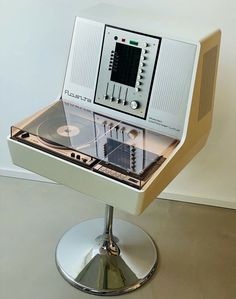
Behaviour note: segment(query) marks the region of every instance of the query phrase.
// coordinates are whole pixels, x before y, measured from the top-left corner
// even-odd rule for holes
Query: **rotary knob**
[[[138,109],[139,107],[139,102],[135,101],[131,101],[130,103],[130,107],[134,110]]]
[[[133,129],[131,129],[128,133],[129,138],[133,140],[137,137],[139,133],[138,132],[137,130]],[[135,153],[136,150],[135,147],[132,146],[131,148],[131,152],[134,153]]]

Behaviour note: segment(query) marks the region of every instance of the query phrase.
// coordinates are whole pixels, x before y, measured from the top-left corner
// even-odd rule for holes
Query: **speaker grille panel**
[[[181,42],[178,42],[174,40],[163,40],[161,47],[160,57],[158,62],[156,78],[155,78],[153,86],[153,99],[151,108],[160,111],[168,113],[176,116],[176,114],[183,114],[187,102],[191,80],[196,48],[197,46]]]
[[[76,37],[74,47],[73,57],[72,61],[71,74],[70,81],[78,85],[92,89],[94,88],[97,72],[96,66],[98,62],[98,55],[100,55],[100,51],[97,50],[101,47],[100,46],[102,38],[102,32],[100,27],[96,24],[89,24],[88,22],[84,22],[80,20],[77,24],[77,27],[75,33]],[[97,55],[95,53],[99,53]]]
[[[215,47],[206,52],[203,57],[202,74],[200,93],[199,108],[198,116],[198,120],[200,120],[211,110],[213,102],[214,87],[217,56],[218,47],[216,45]]]

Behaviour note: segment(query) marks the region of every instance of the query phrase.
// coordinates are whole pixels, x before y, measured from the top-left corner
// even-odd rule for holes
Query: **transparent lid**
[[[147,181],[147,177],[157,169],[157,166],[162,162],[170,148],[176,144],[176,140],[172,138],[141,128],[83,108],[71,103],[60,100],[24,121],[12,127],[12,137],[22,142],[38,147],[43,150],[60,154],[64,151],[67,155],[69,149],[71,157],[75,157],[77,153],[86,155],[92,159],[90,165],[92,170],[122,181],[126,183],[140,187]],[[88,167],[88,163],[84,166]]]

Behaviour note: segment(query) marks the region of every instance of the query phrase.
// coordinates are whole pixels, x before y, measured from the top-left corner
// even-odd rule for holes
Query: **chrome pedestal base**
[[[101,235],[101,227],[103,227],[104,220],[99,218],[86,221],[75,226],[65,233],[59,242],[56,251],[56,263],[59,270],[62,275],[70,284],[79,289],[90,294],[106,296],[111,295],[120,295],[135,290],[145,283],[153,274],[157,265],[157,253],[155,245],[149,236],[140,228],[130,223],[120,220],[114,220],[113,233],[112,226],[105,219],[105,226],[104,233]]]

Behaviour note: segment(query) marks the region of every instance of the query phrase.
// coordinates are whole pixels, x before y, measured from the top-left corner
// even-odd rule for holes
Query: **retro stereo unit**
[[[122,242],[111,233],[112,206],[134,214],[140,214],[205,144],[211,127],[214,95],[220,40],[220,31],[197,27],[192,29],[190,24],[186,26],[165,21],[152,20],[120,8],[102,4],[76,18],[63,88],[60,99],[23,121],[12,126],[8,142],[13,161],[15,164],[101,200],[107,204],[106,224],[103,236],[97,239],[99,250],[85,261],[85,256],[78,261],[76,248],[70,252],[70,257],[64,255],[65,248],[77,231],[81,232],[81,225],[71,232],[69,237],[63,237],[57,248],[57,264],[62,275],[73,285],[90,293],[104,295],[120,294],[134,289],[143,284],[151,275],[156,267],[156,248],[146,235],[146,253],[135,259],[147,259],[147,265],[140,270],[130,265],[130,261],[125,258],[125,253],[121,254]],[[118,286],[108,283],[108,277],[112,271]],[[97,223],[88,222],[85,226],[91,226],[96,231]],[[131,225],[132,234],[136,239],[136,229]],[[123,223],[118,222],[117,226],[124,230]],[[77,268],[72,266],[76,259],[79,264]],[[129,234],[124,237],[129,244]],[[109,270],[103,265],[109,265]]]

